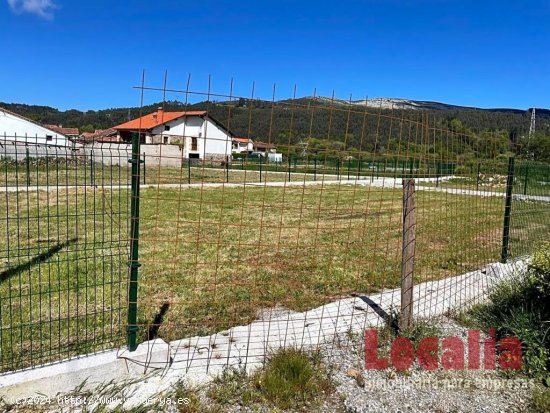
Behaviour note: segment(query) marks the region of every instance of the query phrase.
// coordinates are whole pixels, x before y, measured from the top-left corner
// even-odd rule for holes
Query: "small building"
[[[274,144],[261,142],[254,142],[253,147],[253,151],[258,153],[262,153],[264,157],[268,155],[268,153],[276,153],[276,148]]]
[[[282,153],[271,153],[271,152],[267,154],[267,157],[269,162],[280,163],[283,161]]]
[[[72,147],[73,143],[66,135],[39,124],[29,119],[0,107],[0,140],[10,141],[19,143],[32,144],[40,144],[67,147]]]
[[[103,129],[95,130],[95,132],[84,132],[79,136],[78,141],[84,144],[96,142],[103,143],[114,143],[119,142],[119,138],[117,129],[112,128],[107,129]]]
[[[253,142],[250,138],[234,137],[232,140],[232,152],[235,153],[246,153],[251,154],[254,150],[254,146]]]
[[[80,136],[78,128],[74,128],[64,127],[61,125],[52,125],[46,124],[43,126],[58,133],[66,136],[72,139],[76,139]]]
[[[253,146],[255,151],[252,153],[258,154],[263,157],[268,159],[269,162],[273,162],[278,163],[282,162],[282,154],[277,152],[276,147],[274,144],[262,142],[255,142]]]
[[[157,111],[114,127],[120,142],[130,143],[134,134],[139,134],[140,142],[144,144],[156,144],[179,145],[185,158],[225,160],[231,153],[233,134],[218,121],[212,117],[205,111],[165,112],[161,107]]]

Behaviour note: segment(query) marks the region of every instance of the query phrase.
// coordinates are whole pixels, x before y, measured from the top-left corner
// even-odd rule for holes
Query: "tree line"
[[[162,105],[166,111],[204,110],[236,135],[276,144],[284,151],[301,152],[346,152],[351,155],[364,152],[387,153],[422,153],[436,157],[441,155],[466,157],[481,156],[494,158],[513,152],[540,160],[550,162],[550,110],[537,110],[537,133],[528,139],[531,112],[511,109],[482,109],[462,108],[414,110],[381,109],[329,103],[331,101],[306,98],[273,102],[239,98],[232,101],[205,101],[186,105],[176,100],[139,107],[117,108],[93,111],[61,110],[46,106],[0,103],[0,106],[40,123],[77,127],[81,133],[109,128],[144,114],[156,111]]]

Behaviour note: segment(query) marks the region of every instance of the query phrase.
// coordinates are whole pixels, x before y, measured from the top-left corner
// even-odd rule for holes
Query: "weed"
[[[316,406],[335,390],[327,370],[322,361],[322,357],[319,351],[310,353],[294,348],[288,348],[279,350],[269,356],[264,367],[253,374],[249,376],[244,369],[227,369],[209,386],[206,395],[216,406],[230,406],[239,405],[251,407],[265,404],[276,409],[300,409]]]
[[[532,407],[534,413],[545,413],[550,412],[550,388],[540,387],[542,386],[537,386],[533,388],[532,395]]]
[[[418,319],[414,321],[412,326],[406,329],[400,331],[400,335],[409,339],[416,347],[423,338],[430,337],[437,337],[441,336],[441,331],[435,324],[431,322],[427,319]]]

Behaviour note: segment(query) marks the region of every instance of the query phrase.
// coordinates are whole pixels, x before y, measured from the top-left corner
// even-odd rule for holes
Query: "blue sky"
[[[298,96],[311,95],[316,87],[318,95],[331,95],[333,90],[338,98],[399,97],[483,107],[550,108],[550,0],[516,1],[375,0],[365,1],[243,1],[203,0],[199,2],[167,0],[148,1],[62,0],[0,0],[0,41],[3,58],[0,70],[0,101],[47,105],[65,109],[74,108],[82,110],[139,105],[139,92],[131,88],[140,82],[142,70],[146,70],[146,85],[162,86],[164,72],[168,70],[168,88],[184,89],[190,72],[192,90],[206,90],[210,74],[212,92],[227,93],[233,77],[235,95],[251,96],[252,81],[256,81],[255,96],[270,99],[273,83],[277,85],[276,99],[290,97],[295,83]],[[162,96],[147,94],[146,101],[160,100]],[[182,93],[166,96],[183,100]]]

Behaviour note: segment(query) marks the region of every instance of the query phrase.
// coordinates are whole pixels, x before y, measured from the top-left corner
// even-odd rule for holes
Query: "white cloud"
[[[30,13],[35,14],[43,18],[48,19],[53,19],[53,12],[58,6],[51,0],[7,0],[8,4],[12,11],[18,14],[25,13]]]

